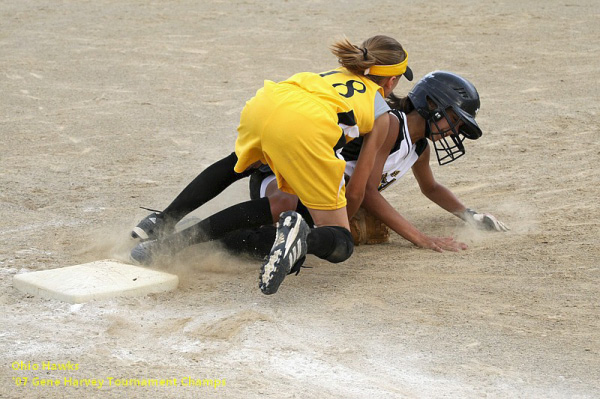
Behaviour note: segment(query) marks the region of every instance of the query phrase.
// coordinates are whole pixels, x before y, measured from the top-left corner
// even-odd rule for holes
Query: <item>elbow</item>
[[[347,193],[346,197],[348,202],[357,203],[362,203],[362,199],[360,194],[356,193]]]
[[[420,190],[423,195],[429,198],[434,194],[437,189],[438,185],[436,184],[431,184],[433,185],[420,186]]]
[[[425,197],[430,198],[431,194],[431,190],[429,189],[421,188],[421,192]]]
[[[361,192],[353,190],[346,193],[346,198],[349,203],[360,204],[358,205],[362,204],[364,197],[364,192]]]

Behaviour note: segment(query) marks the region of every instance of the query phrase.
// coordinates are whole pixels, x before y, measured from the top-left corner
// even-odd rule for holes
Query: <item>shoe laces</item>
[[[306,259],[306,256],[303,256],[296,262],[290,270],[288,274],[293,274],[294,272],[296,276],[299,274],[302,268],[313,268],[309,266],[303,266],[304,263]]]
[[[158,215],[162,215],[163,212],[161,211],[149,208],[140,206],[140,208],[145,210],[157,213]]]

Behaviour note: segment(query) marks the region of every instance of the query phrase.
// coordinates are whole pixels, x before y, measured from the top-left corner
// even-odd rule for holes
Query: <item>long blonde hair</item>
[[[395,65],[405,60],[406,53],[401,44],[393,38],[383,35],[376,35],[366,40],[359,46],[354,45],[346,38],[336,41],[331,47],[332,53],[337,57],[340,64],[351,72],[362,76],[366,70],[375,65]],[[367,75],[369,78],[377,83],[386,78],[381,76]]]

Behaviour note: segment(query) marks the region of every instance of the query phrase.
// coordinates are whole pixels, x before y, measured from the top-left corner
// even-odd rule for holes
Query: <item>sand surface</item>
[[[600,61],[600,2],[589,0],[557,1],[456,1],[446,6],[427,1],[397,2],[331,1],[66,1],[0,0],[0,362],[0,398],[76,397],[97,398],[199,397],[334,398],[600,398],[600,196],[599,83]],[[327,46],[344,33],[355,43],[380,32],[395,37],[406,46],[416,78],[438,68],[461,73],[475,83],[483,100],[478,120],[485,133],[479,141],[467,143],[467,155],[450,166],[432,166],[438,180],[456,193],[470,207],[495,214],[513,229],[508,233],[479,233],[423,198],[412,175],[386,192],[387,199],[419,228],[431,235],[452,235],[470,244],[465,252],[440,254],[416,248],[395,234],[388,245],[359,247],[349,261],[335,266],[311,257],[299,277],[290,276],[275,296],[263,296],[257,288],[259,263],[230,256],[212,245],[200,245],[157,267],[180,276],[180,289],[170,293],[73,305],[23,294],[12,286],[13,275],[115,257],[124,259],[130,247],[128,232],[146,213],[140,206],[162,209],[198,172],[233,149],[240,110],[265,79],[281,80],[298,71],[324,71],[337,65]],[[247,198],[247,182],[239,182],[191,216],[200,218]],[[176,386],[122,386],[131,380],[177,379]],[[220,387],[185,386],[186,378],[219,380]],[[78,365],[76,370],[45,370],[45,363]],[[395,93],[404,95],[412,85],[402,80]],[[60,382],[59,386],[34,386],[41,379]],[[92,379],[104,381],[102,388],[84,385]]]

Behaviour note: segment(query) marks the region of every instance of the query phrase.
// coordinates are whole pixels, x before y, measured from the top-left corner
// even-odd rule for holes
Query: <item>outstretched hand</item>
[[[494,216],[490,214],[486,213],[479,213],[471,209],[467,209],[465,213],[467,217],[467,221],[474,225],[478,228],[482,230],[495,231],[504,232],[510,230],[510,228],[500,221]]]
[[[452,237],[435,237],[425,236],[421,242],[415,243],[419,247],[433,250],[437,252],[451,251],[456,252],[460,250],[465,250],[469,247],[464,243],[457,241]]]

